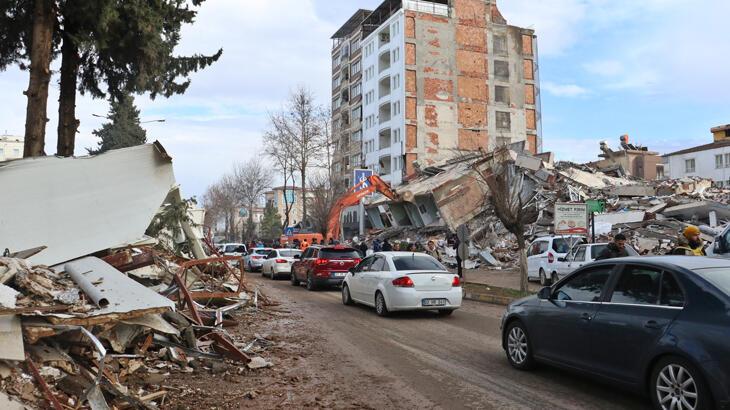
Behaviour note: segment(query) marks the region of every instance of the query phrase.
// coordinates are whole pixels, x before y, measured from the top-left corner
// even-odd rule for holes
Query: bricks
[[[405,155],[406,167],[406,176],[410,176],[415,174],[416,170],[414,164],[418,159],[418,155],[413,153],[408,153]]]
[[[474,102],[488,102],[488,91],[487,84],[484,79],[471,77],[459,76],[458,79],[458,86],[457,93],[460,99],[466,98]]]
[[[458,118],[461,125],[465,128],[483,128],[487,126],[487,109],[485,104],[473,103],[458,103]]]
[[[405,64],[408,65],[416,65],[416,48],[415,44],[411,43],[406,43],[405,48]]]
[[[416,71],[414,70],[406,70],[405,84],[405,88],[406,92],[412,93],[416,93],[417,91],[417,78]]]
[[[526,60],[523,60],[523,75],[525,80],[534,80],[534,76],[533,61],[528,59],[524,59]]]
[[[444,80],[432,78],[424,78],[424,100],[453,101],[453,82],[450,80]]]
[[[431,22],[435,23],[439,23],[448,24],[449,21],[448,18],[431,14],[427,13],[418,13],[416,16],[417,19]]]
[[[459,138],[458,145],[459,150],[476,150],[480,148],[487,150],[489,145],[488,136],[486,131],[480,130],[459,129],[458,138]]]
[[[437,146],[439,145],[439,136],[437,133],[433,132],[428,132],[430,133],[427,133],[428,138],[431,144]]]
[[[429,127],[435,128],[438,127],[438,113],[435,106],[431,105],[427,105],[425,108],[425,124]]]
[[[408,17],[405,17],[405,30],[404,30],[406,39],[407,38],[415,38],[415,18],[410,16],[406,16]]]
[[[406,135],[405,144],[406,150],[412,150],[417,148],[417,126],[413,125],[406,125]]]
[[[467,50],[484,53],[487,53],[486,40],[486,33],[484,29],[465,25],[456,25],[456,42],[459,49]]]
[[[453,0],[454,16],[458,20],[458,24],[473,26],[482,28],[486,27],[486,18],[487,14],[486,3],[482,0]]]
[[[408,120],[417,120],[417,101],[416,97],[406,97],[405,112],[405,118]]]
[[[527,109],[525,110],[526,118],[526,128],[532,130],[536,130],[536,113],[534,109]]]
[[[478,77],[486,79],[488,76],[486,55],[483,53],[465,50],[456,50],[456,62],[457,68],[462,75],[467,75],[471,77]]]
[[[526,150],[533,154],[537,154],[537,135],[532,134],[528,134],[527,137],[526,144]]]
[[[525,87],[525,104],[535,105],[535,90],[534,85],[530,84],[526,84]]]
[[[522,36],[522,50],[523,54],[528,55],[532,55],[533,53],[533,40],[532,36],[524,34]]]

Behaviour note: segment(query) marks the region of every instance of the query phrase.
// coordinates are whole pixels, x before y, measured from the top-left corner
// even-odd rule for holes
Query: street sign
[[[294,228],[292,227],[287,227],[286,229],[285,227],[284,234],[285,236],[290,237],[294,235]]]
[[[587,205],[584,203],[555,203],[554,222],[555,235],[563,235],[567,234],[574,235],[588,235],[588,214]]]
[[[357,188],[356,192],[368,187],[369,185],[367,181],[369,177],[373,175],[373,170],[369,169],[355,169],[354,171],[353,186],[356,186],[364,181],[365,183]]]
[[[605,212],[605,201],[603,200],[587,200],[586,203],[587,207],[587,211],[590,213],[601,213]]]

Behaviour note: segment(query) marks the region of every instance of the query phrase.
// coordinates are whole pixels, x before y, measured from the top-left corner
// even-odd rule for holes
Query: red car
[[[311,291],[321,287],[340,286],[344,279],[350,268],[355,267],[361,261],[361,257],[357,250],[353,248],[339,245],[333,246],[322,246],[314,245],[307,248],[298,260],[296,260],[292,266],[291,282],[293,286],[299,286],[301,282],[306,284],[306,288]]]

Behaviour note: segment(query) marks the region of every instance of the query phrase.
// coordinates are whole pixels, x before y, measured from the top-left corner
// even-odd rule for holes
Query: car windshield
[[[594,245],[591,249],[591,259],[595,259],[607,248],[607,244],[602,244],[600,245]]]
[[[326,259],[339,259],[356,258],[360,258],[360,254],[355,250],[350,248],[340,249],[329,248],[325,248],[320,250],[319,254],[319,258]]]
[[[701,276],[710,282],[717,287],[723,292],[728,295],[730,295],[730,267],[721,267],[719,268],[706,268],[694,269],[693,271]]]
[[[418,270],[429,271],[445,271],[446,269],[437,260],[430,256],[426,255],[419,255],[415,254],[411,256],[403,256],[393,257],[393,261],[396,271],[403,271]]]
[[[301,251],[287,250],[279,250],[279,254],[283,257],[293,257],[297,255],[301,255]]]
[[[268,255],[268,253],[272,250],[270,249],[259,248],[254,250],[253,253],[257,255]]]
[[[240,245],[227,245],[224,252],[227,253],[240,252],[244,252],[244,247]]]
[[[573,247],[577,244],[582,243],[582,238],[578,237],[568,237],[562,238],[554,238],[552,247],[555,252],[560,253],[566,253]]]

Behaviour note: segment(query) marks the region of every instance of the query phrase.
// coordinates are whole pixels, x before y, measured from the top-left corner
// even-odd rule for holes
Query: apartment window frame
[[[730,168],[730,153],[725,153],[724,156],[725,168]]]
[[[495,116],[495,123],[497,130],[502,131],[511,131],[511,112],[507,111],[496,111]]]
[[[353,99],[356,97],[360,96],[362,93],[362,84],[359,82],[350,87],[350,98]]]
[[[362,105],[359,105],[351,110],[351,121],[353,122],[358,121],[362,121]]]
[[[696,162],[695,158],[689,158],[684,160],[685,164],[685,173],[695,173],[696,171]]]
[[[494,60],[494,75],[495,79],[502,81],[510,81],[510,75],[509,62],[502,60]]]
[[[495,34],[492,39],[493,53],[495,55],[508,55],[508,40],[506,35],[500,34]]]
[[[715,168],[717,169],[721,169],[726,167],[726,165],[724,162],[724,155],[722,154],[716,154],[715,157],[715,163],[716,161]]]
[[[360,60],[357,61],[351,64],[350,69],[350,75],[353,76],[361,72],[362,68],[362,61]]]
[[[400,47],[395,47],[391,52],[391,64],[393,64],[399,61],[400,59]]]
[[[509,86],[505,86],[495,85],[495,90],[494,94],[496,103],[501,103],[509,105],[511,101],[510,88]]]

